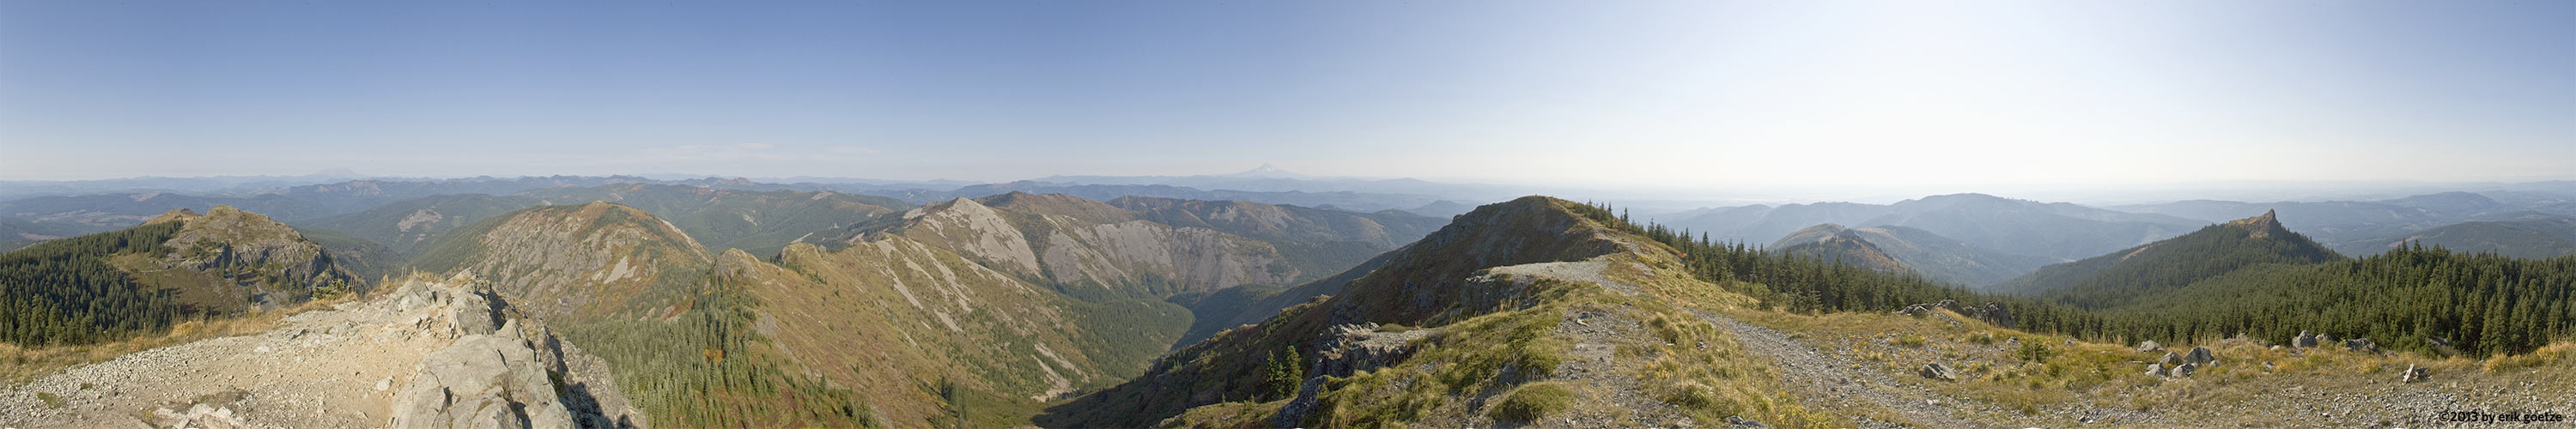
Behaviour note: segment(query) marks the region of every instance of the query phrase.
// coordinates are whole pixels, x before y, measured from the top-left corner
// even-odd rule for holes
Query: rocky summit
[[[22,428],[176,427],[207,428],[324,427],[471,428],[570,427],[604,428],[644,426],[642,415],[629,406],[599,361],[553,336],[548,326],[523,316],[481,282],[461,277],[449,279],[409,278],[389,293],[283,318],[276,327],[257,334],[209,339],[128,354],[109,361],[78,367],[0,391],[0,425]]]

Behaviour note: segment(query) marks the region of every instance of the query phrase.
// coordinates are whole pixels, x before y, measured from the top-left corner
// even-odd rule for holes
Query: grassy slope
[[[1672,303],[1744,303],[1747,299],[1688,278],[1668,249],[1619,234],[1567,212],[1575,204],[1546,198],[1527,198],[1479,209],[1420,242],[1388,255],[1383,267],[1348,284],[1341,295],[1294,307],[1256,326],[1227,331],[1166,357],[1147,377],[1054,408],[1040,423],[1052,425],[1129,427],[1151,425],[1171,415],[1183,418],[1171,423],[1231,427],[1263,427],[1284,402],[1264,395],[1258,372],[1270,353],[1294,347],[1307,357],[1319,352],[1306,343],[1334,324],[1368,322],[1420,326],[1433,330],[1405,361],[1364,373],[1328,378],[1316,412],[1302,423],[1329,427],[1394,425],[1429,422],[1491,424],[1485,400],[1527,384],[1562,378],[1589,397],[1624,389],[1672,399],[1678,412],[1707,424],[1737,412],[1785,421],[1833,421],[1778,399],[1776,383],[1741,359],[1729,339]],[[1610,279],[1639,286],[1645,294],[1624,295],[1588,282],[1499,278],[1463,280],[1484,267],[1583,259],[1608,254]],[[1556,377],[1579,342],[1617,350],[1610,381]],[[1570,313],[1631,322],[1645,332],[1641,338],[1568,336],[1561,332]],[[1583,400],[1561,413],[1578,416],[1617,416],[1627,404]]]

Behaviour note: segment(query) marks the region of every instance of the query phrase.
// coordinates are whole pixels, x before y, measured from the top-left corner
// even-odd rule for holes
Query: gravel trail
[[[1945,404],[1957,404],[1957,400],[1930,392],[1904,387],[1883,372],[1854,369],[1859,363],[1828,353],[1821,353],[1775,330],[1719,315],[1695,311],[1699,316],[1728,331],[1754,353],[1770,358],[1787,388],[1803,397],[1812,405],[1872,406],[1896,413],[1908,422],[1878,421],[1862,415],[1850,416],[1863,427],[1876,428],[1919,427],[1950,428],[1984,428],[1993,425],[1963,420],[1952,416]]]

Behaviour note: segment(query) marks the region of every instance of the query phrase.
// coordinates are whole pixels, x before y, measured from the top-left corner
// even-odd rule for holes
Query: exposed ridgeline
[[[764,304],[738,286],[713,280],[713,257],[686,234],[638,209],[602,202],[570,206],[539,206],[485,220],[450,234],[415,260],[415,269],[481,278],[528,316],[549,322],[570,342],[604,359],[617,381],[656,427],[752,426],[863,426],[870,420],[856,395],[798,370],[755,326],[754,309]]]
[[[2316,264],[2344,259],[2340,255],[2282,226],[2271,211],[2258,216],[2206,227],[2194,233],[2080,261],[2052,265],[1998,286],[1999,291],[2039,296],[2089,309],[2107,308],[2240,269],[2266,264]]]
[[[713,262],[706,250],[684,232],[640,210],[618,204],[595,202],[579,205],[533,207],[486,220],[452,234],[413,260],[414,269],[441,274],[463,271],[488,280],[524,310],[541,317],[585,319],[617,312],[641,312],[647,309],[683,306],[688,291]]]
[[[903,210],[911,205],[893,198],[828,191],[756,190],[730,189],[686,185],[633,183],[590,187],[537,189],[515,194],[537,199],[545,205],[585,201],[605,201],[638,208],[668,221],[691,236],[703,240],[709,250],[740,249],[762,256],[774,255],[784,246],[814,232],[856,223]]]
[[[1190,318],[1180,306],[1153,300],[1080,301],[905,236],[881,236],[830,251],[806,243],[787,246],[773,263],[736,248],[710,257],[685,233],[635,208],[595,201],[581,206],[543,206],[484,221],[443,242],[423,258],[445,261],[441,272],[466,272],[485,279],[527,312],[552,318],[570,341],[604,358],[637,404],[662,426],[920,426],[941,422],[949,404],[929,387],[948,380],[976,406],[971,415],[978,426],[1007,426],[1043,401],[1078,389],[1103,387],[1141,372],[1153,356],[1167,349]]]
[[[187,317],[212,317],[275,308],[311,299],[314,295],[364,290],[366,286],[335,261],[323,248],[291,228],[260,215],[218,205],[203,215],[181,208],[125,230],[52,241],[0,255],[0,286],[7,311],[0,324],[0,338],[16,344],[88,343],[159,331]]]
[[[1885,226],[1865,228],[1846,228],[1832,224],[1822,224],[1795,232],[1772,244],[1768,249],[1789,254],[1825,254],[1795,247],[1811,242],[1820,243],[1833,236],[1867,244],[1901,266],[1930,279],[1972,286],[1984,286],[2003,282],[2059,260],[2050,257],[2019,255],[1975,246],[1918,229],[1899,226]]]
[[[1477,426],[1546,423],[1598,426],[1661,425],[1688,418],[1705,425],[1723,425],[1722,418],[1739,413],[1769,421],[1791,420],[1803,410],[1793,402],[1778,402],[1777,384],[1745,367],[1734,340],[1672,304],[1679,301],[1745,300],[1689,278],[1673,251],[1579,213],[1598,209],[1545,197],[1528,197],[1478,208],[1431,235],[1352,270],[1338,294],[1286,309],[1257,325],[1229,330],[1165,356],[1143,377],[1056,407],[1036,422],[1046,426],[1105,427],[1183,426],[1194,427],[1372,427],[1431,423]],[[1663,350],[1655,353],[1611,353],[1629,348]],[[1570,397],[1607,398],[1574,406]]]
[[[381,243],[407,255],[434,243],[444,234],[480,220],[532,206],[602,201],[635,207],[663,219],[705,243],[711,251],[737,247],[758,255],[774,255],[781,246],[812,232],[855,223],[897,211],[907,205],[891,198],[824,191],[759,191],[688,186],[631,183],[588,187],[557,187],[530,190],[507,196],[464,194],[437,195],[404,200],[358,212],[299,222],[303,226],[332,230]]]
[[[1283,285],[1301,275],[1272,244],[1208,228],[1178,227],[1137,218],[1133,212],[1100,202],[1071,196],[1012,193],[973,199],[962,198],[924,206],[880,222],[817,234],[806,241],[837,248],[894,234],[959,253],[993,269],[1039,283],[1053,285],[1061,292],[1086,299],[1160,298],[1186,292],[1215,290],[1247,285]]]

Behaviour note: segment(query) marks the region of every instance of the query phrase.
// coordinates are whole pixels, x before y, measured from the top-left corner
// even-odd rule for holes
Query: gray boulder
[[[1954,370],[1948,367],[1938,363],[1929,363],[1917,369],[1919,375],[1926,378],[1953,381],[1957,380],[1957,376]]]
[[[2167,352],[2158,362],[2168,366],[2178,366],[2186,363],[2185,359],[2180,354],[2172,352]]]
[[[2429,368],[2420,367],[2410,364],[2409,368],[2401,373],[2401,382],[2406,383],[2425,381],[2429,378]]]
[[[2149,363],[2147,366],[2146,375],[2153,376],[2166,376],[2163,365],[2156,363]]]
[[[2293,340],[2293,346],[2300,348],[2312,348],[2317,346],[2320,341],[2317,335],[2303,330],[2300,335]]]
[[[421,371],[394,400],[390,426],[398,428],[547,428],[571,427],[573,420],[533,350],[524,341],[492,335],[466,335],[452,344],[425,357]]]
[[[1378,332],[1379,324],[1373,323],[1339,325],[1327,331],[1314,343],[1315,356],[1310,360],[1317,375],[1329,375],[1337,377],[1348,377],[1360,371],[1383,367],[1403,360],[1415,351],[1413,343],[1428,336],[1433,330],[1421,329],[1399,332]]]
[[[2344,347],[2353,352],[2370,353],[2377,353],[2379,350],[2373,342],[2367,339],[2357,338],[2344,341]]]
[[[2210,350],[2205,347],[2195,347],[2184,357],[2187,362],[2207,366],[2214,366],[2215,359]]]
[[[2162,345],[2154,341],[2142,341],[2137,347],[2137,351],[2147,353],[2162,351],[2165,351]]]
[[[2171,372],[2173,377],[2188,377],[2200,369],[2201,366],[2196,364],[2184,364],[2173,368]]]

